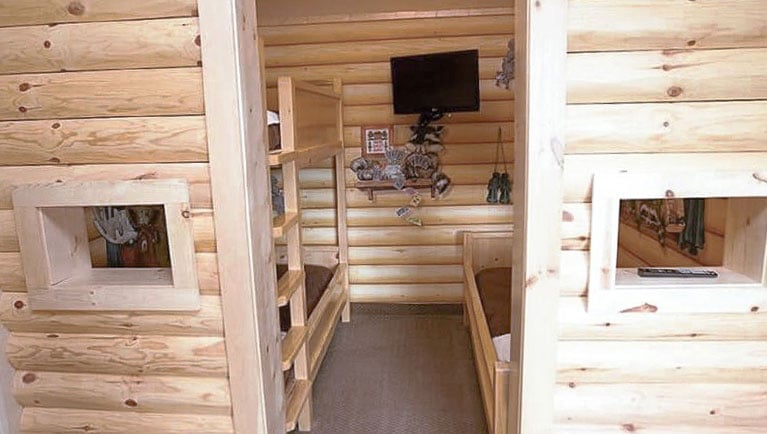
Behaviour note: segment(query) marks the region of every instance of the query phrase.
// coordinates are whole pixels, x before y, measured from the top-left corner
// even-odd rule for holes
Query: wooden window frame
[[[20,185],[13,191],[13,199],[17,231],[28,292],[30,309],[52,311],[194,311],[200,309],[192,225],[189,210],[189,188],[185,180],[153,180],[74,182]],[[143,269],[133,268],[116,268],[94,269],[91,263],[84,207],[127,206],[163,205],[165,212],[171,266],[170,270],[158,268]]]
[[[651,312],[674,313],[740,313],[757,311],[767,307],[767,211],[767,183],[765,174],[748,171],[726,171],[688,172],[639,173],[629,172],[596,174],[593,183],[591,235],[591,258],[589,267],[588,308],[590,312],[605,313]],[[728,218],[723,268],[718,279],[688,279],[670,282],[665,279],[646,284],[616,284],[620,200],[626,199],[660,199],[668,196],[682,198],[732,198],[728,207]]]

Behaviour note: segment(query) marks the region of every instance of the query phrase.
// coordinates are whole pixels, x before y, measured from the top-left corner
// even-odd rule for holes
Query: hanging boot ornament
[[[500,177],[500,181],[499,196],[498,202],[502,204],[509,204],[511,196],[511,184],[508,172],[504,172]]]
[[[488,183],[487,190],[487,195],[486,199],[487,203],[493,204],[498,203],[499,196],[500,192],[500,185],[501,177],[499,172],[494,171]]]
[[[496,154],[494,170],[487,186],[488,193],[486,199],[487,203],[494,203],[509,204],[511,201],[511,181],[505,157],[505,152],[502,141],[502,130],[498,127]],[[499,171],[499,165],[502,161],[504,170],[502,174]]]

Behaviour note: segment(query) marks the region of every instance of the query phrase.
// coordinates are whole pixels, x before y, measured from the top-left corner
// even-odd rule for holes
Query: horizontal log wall
[[[21,432],[199,432],[222,433],[233,432],[214,230],[203,98],[201,54],[196,0],[116,1],[31,0],[0,3],[0,168],[0,321],[11,333],[4,351],[16,371],[12,382],[15,398],[22,407]],[[165,313],[98,312],[82,313],[32,312],[29,307],[11,204],[11,192],[17,184],[69,181],[156,179],[181,178],[189,182],[201,303],[200,312],[171,314]]]
[[[445,173],[453,179],[452,189],[445,197],[434,201],[425,190],[420,214],[424,227],[410,226],[394,214],[395,209],[409,203],[406,195],[393,191],[376,193],[375,202],[368,201],[367,192],[354,188],[355,175],[347,169],[347,191],[352,301],[442,303],[460,301],[462,292],[461,233],[465,231],[508,230],[511,226],[511,206],[490,206],[485,203],[486,187],[495,162],[497,129],[501,127],[505,152],[509,159],[513,158],[513,91],[496,87],[494,79],[513,33],[511,9],[476,9],[441,17],[434,15],[378,19],[363,21],[324,22],[278,26],[262,26],[259,30],[264,39],[268,86],[273,88],[278,76],[287,75],[309,81],[342,78],[343,86],[346,164],[361,154],[361,127],[367,125],[393,125],[396,145],[406,144],[410,134],[409,127],[418,118],[393,114],[389,57],[479,48],[481,108],[479,112],[457,113],[438,122],[447,126],[443,139],[447,149],[441,156]],[[331,167],[315,167],[301,172],[304,244],[335,244],[334,219],[334,187]],[[269,89],[270,106],[277,105],[275,89]]]
[[[571,0],[569,14],[568,107],[567,154],[565,158],[564,208],[590,204],[592,175],[601,171],[706,170],[753,170],[767,166],[767,37],[767,11],[762,0],[724,0],[673,2],[662,0],[621,0],[606,2]],[[767,313],[746,311],[742,314],[666,314],[652,313],[598,314],[587,312],[588,251],[562,251],[562,286],[559,312],[558,385],[555,394],[557,432],[562,433],[754,433],[763,431],[767,418],[763,401],[767,393],[767,332]],[[722,243],[721,207],[712,207],[707,222],[711,245]],[[621,253],[623,264],[644,265],[648,258],[635,248],[624,244]],[[658,245],[650,236],[633,231],[634,238],[644,237]],[[589,225],[584,236],[589,239]]]

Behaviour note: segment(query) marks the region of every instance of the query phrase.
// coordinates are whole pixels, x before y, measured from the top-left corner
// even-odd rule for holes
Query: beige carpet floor
[[[311,432],[315,434],[481,434],[486,432],[479,388],[473,363],[468,329],[463,326],[460,306],[365,305],[353,305],[352,323],[339,325],[314,386],[314,424]]]

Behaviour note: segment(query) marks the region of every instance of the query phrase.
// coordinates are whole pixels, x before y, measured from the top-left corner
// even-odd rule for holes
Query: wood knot
[[[36,374],[32,373],[26,373],[22,378],[22,382],[26,384],[30,384],[36,381],[38,379],[37,378]]]
[[[663,71],[669,71],[673,69],[673,66],[668,64],[663,64],[661,68],[662,68]]]
[[[56,164],[62,163],[61,162],[61,160],[57,157],[52,157],[47,161]]]
[[[568,387],[572,389],[574,389],[576,387],[576,383],[574,382],[570,382],[569,384],[568,382]]]
[[[196,46],[201,46],[201,36],[199,35],[198,34],[195,38],[194,42]]]
[[[24,113],[28,112],[27,111],[27,108],[23,106],[21,106],[18,108],[19,112]]]
[[[567,211],[562,211],[562,221],[567,222],[572,222],[575,220],[573,214]]]
[[[128,407],[134,408],[138,406],[138,404],[136,400],[132,399],[126,399],[124,402],[124,404]]]
[[[85,12],[85,7],[81,2],[77,1],[73,1],[67,6],[67,10],[71,15],[76,16],[82,16]]]
[[[606,327],[610,327],[612,326],[611,322],[607,322],[603,325]]]
[[[14,302],[14,308],[19,310],[24,308],[25,307],[25,303],[21,300],[18,300]]]
[[[43,45],[44,47],[50,49],[52,45],[51,41],[47,40],[45,41],[44,41]]]
[[[62,125],[58,122],[56,122],[51,125],[52,130],[53,129],[59,129],[61,126]]]
[[[191,212],[189,210],[185,210],[183,211],[182,212],[182,217],[187,219],[191,217]]]
[[[667,90],[667,94],[671,97],[676,97],[680,96],[683,92],[683,88],[676,86],[672,86]]]
[[[620,313],[654,313],[658,311],[658,307],[650,304],[646,303],[642,305],[620,311]]]
[[[753,313],[755,313],[759,311],[759,307],[758,306],[755,306],[751,307],[750,311]]]
[[[673,191],[669,189],[665,191],[665,197],[670,199],[675,197],[675,195]]]
[[[716,414],[716,410],[714,409],[710,410],[709,413],[710,415],[714,415]]]
[[[690,46],[691,47],[696,45],[697,43],[697,41],[695,40],[690,40],[688,41],[687,42],[687,46]]]
[[[59,338],[59,335],[57,334],[49,334],[45,337],[50,338]]]
[[[628,423],[622,425],[622,429],[627,432],[636,432],[636,428],[634,424],[630,423]]]
[[[19,89],[21,92],[25,92],[31,89],[31,85],[30,84],[25,82],[26,83],[22,83],[19,85]]]
[[[668,128],[670,126],[670,122],[666,121],[664,121],[662,125],[664,126],[662,127]]]

